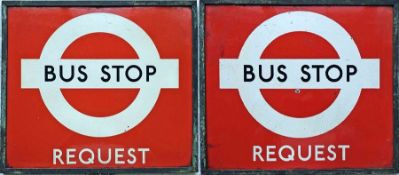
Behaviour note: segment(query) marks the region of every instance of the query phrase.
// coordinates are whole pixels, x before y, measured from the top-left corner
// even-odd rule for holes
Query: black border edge
[[[308,170],[304,169],[282,170],[236,170],[232,169],[226,170],[221,169],[217,170],[208,169],[207,163],[206,124],[206,99],[201,100],[202,104],[200,126],[201,124],[201,158],[204,162],[201,162],[201,172],[208,174],[238,174],[242,175],[251,174],[276,175],[307,174],[323,175],[338,174],[390,174],[399,173],[399,37],[399,1],[395,0],[200,0],[200,45],[201,53],[200,53],[202,62],[200,67],[202,76],[201,96],[206,97],[205,86],[205,78],[206,72],[205,61],[205,29],[206,24],[205,15],[205,9],[207,5],[277,5],[286,6],[290,5],[299,6],[321,6],[325,5],[334,6],[388,6],[392,7],[393,13],[393,53],[392,57],[393,61],[393,106],[393,163],[392,168],[349,169],[330,169]]]
[[[175,0],[171,1],[153,0],[119,0],[115,1],[99,0],[89,1],[91,0],[53,1],[22,1],[7,0],[1,2],[2,22],[2,35],[1,86],[1,100],[0,129],[0,173],[15,174],[82,174],[93,173],[98,174],[107,173],[151,173],[162,174],[177,173],[181,174],[190,173],[194,173],[198,171],[198,121],[198,95],[197,95],[199,80],[199,58],[197,36],[198,32],[197,9],[197,5],[196,0]],[[7,85],[7,61],[8,57],[7,53],[8,31],[8,12],[8,7],[136,7],[139,6],[155,6],[178,7],[190,7],[192,12],[192,74],[193,81],[192,84],[192,105],[193,109],[192,114],[192,148],[191,165],[186,167],[158,168],[124,168],[120,169],[116,168],[73,168],[69,169],[65,168],[60,169],[48,168],[11,168],[7,166],[6,155],[6,127]]]
[[[201,139],[200,142],[201,159],[200,163],[201,169],[201,173],[205,173],[207,169],[207,154],[206,147],[207,149],[206,130],[206,84],[205,57],[205,5],[203,1],[200,1],[199,4],[199,39],[200,61],[201,61],[199,69],[200,69],[200,76],[201,74],[200,81],[201,81],[200,88],[200,115],[199,113],[200,119],[200,135]]]
[[[6,148],[6,98],[7,86],[6,82],[7,70],[7,42],[6,44],[7,38],[7,5],[3,2],[1,3],[2,23],[2,50],[1,71],[1,111],[0,118],[1,116],[0,125],[1,129],[0,130],[0,158],[1,156],[0,165],[0,172],[4,170],[6,167],[6,154],[5,156]]]
[[[395,1],[393,5],[393,81],[394,85],[393,90],[393,107],[394,121],[393,119],[394,127],[393,125],[394,133],[393,131],[394,137],[394,157],[393,164],[394,162],[393,168],[395,169],[395,173],[399,173],[399,93],[399,40],[399,1]]]
[[[198,144],[200,138],[199,137],[199,128],[198,130],[199,124],[198,122],[199,118],[199,99],[198,90],[200,84],[199,79],[200,74],[199,71],[200,71],[198,67],[200,65],[198,49],[198,25],[199,27],[198,20],[198,10],[196,1],[193,1],[195,2],[191,5],[192,7],[192,43],[193,41],[192,50],[193,55],[192,62],[192,92],[193,110],[192,112],[193,116],[192,120],[193,126],[193,137],[192,154],[193,154],[192,158],[192,162],[193,172],[198,172],[198,155],[199,151]]]
[[[197,2],[194,0],[117,0],[113,1],[109,0],[65,0],[56,1],[52,0],[47,1],[43,0],[33,0],[29,1],[25,0],[6,0],[2,2],[10,7],[69,7],[73,6],[78,7],[115,7],[138,6],[191,6]]]
[[[296,6],[317,5],[360,5],[364,6],[371,5],[369,6],[386,5],[392,5],[397,2],[395,1],[397,0],[202,0],[205,4],[214,5],[222,5],[220,4],[227,5],[292,5]]]

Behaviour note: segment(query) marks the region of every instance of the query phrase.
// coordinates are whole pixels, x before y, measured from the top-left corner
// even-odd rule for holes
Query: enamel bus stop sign
[[[346,7],[327,7],[323,6],[311,7],[241,6],[205,5],[204,15],[205,29],[204,40],[205,44],[206,96],[206,145],[207,169],[211,171],[229,170],[233,171],[254,170],[301,170],[376,169],[394,169],[394,154],[393,65],[393,7]]]
[[[3,58],[6,63],[6,126],[5,169],[49,169],[62,169],[66,170],[85,169],[95,172],[111,172],[119,170],[129,172],[175,172],[194,171],[195,154],[193,150],[195,133],[193,129],[195,101],[193,96],[195,64],[193,45],[193,10],[194,2],[185,2],[176,7],[159,6],[155,7],[147,6],[143,3],[140,7],[114,7],[110,8],[78,7],[22,7],[9,5],[5,10],[7,23],[6,29],[7,37],[6,44],[7,54]]]

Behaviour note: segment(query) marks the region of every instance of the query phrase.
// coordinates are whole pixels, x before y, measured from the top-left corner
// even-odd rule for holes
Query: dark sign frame
[[[390,174],[399,172],[399,97],[399,59],[399,47],[398,38],[399,16],[399,0],[202,0],[200,3],[199,11],[200,23],[199,31],[200,39],[200,56],[201,60],[200,71],[200,81],[202,82],[200,85],[200,108],[201,158],[201,171],[206,174],[279,174]],[[242,169],[224,169],[212,170],[208,169],[207,162],[206,124],[206,105],[205,64],[205,27],[206,23],[205,18],[205,8],[208,6],[216,6],[219,5],[228,5],[233,6],[237,5],[252,6],[387,6],[392,7],[393,11],[393,83],[393,118],[393,147],[394,151],[392,168],[383,168],[379,169],[375,168],[365,169],[323,169],[309,170],[303,169],[281,170],[264,170]]]
[[[2,68],[1,77],[2,75],[1,84],[1,110],[0,147],[0,173],[21,174],[67,174],[108,173],[164,173],[184,173],[197,172],[198,170],[198,130],[198,104],[199,72],[198,68],[200,64],[199,60],[198,45],[198,15],[197,2],[194,0],[175,0],[171,1],[153,0],[148,1],[144,0],[135,0],[131,1],[125,0],[114,1],[100,0],[96,0],[92,1],[88,0],[54,1],[18,1],[2,1],[2,38],[2,60],[1,64]],[[145,7],[147,6],[176,7],[190,7],[192,15],[192,65],[193,69],[192,76],[193,81],[192,84],[192,108],[193,106],[192,117],[193,132],[192,139],[192,156],[191,165],[186,167],[180,167],[140,168],[64,168],[60,169],[50,168],[12,168],[7,165],[6,148],[6,138],[7,96],[7,61],[8,57],[7,52],[8,33],[7,32],[8,28],[7,24],[8,18],[8,7],[85,7],[101,8],[104,7]]]

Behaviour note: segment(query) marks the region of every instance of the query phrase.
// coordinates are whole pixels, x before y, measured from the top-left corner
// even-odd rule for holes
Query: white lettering
[[[142,164],[145,164],[146,162],[146,154],[145,156],[146,152],[149,152],[151,150],[148,148],[139,148],[138,151],[141,152],[142,152]]]
[[[324,145],[321,144],[317,145],[299,145],[295,146],[287,145],[278,146],[274,145],[267,145],[264,147],[257,145],[253,145],[252,150],[252,161],[255,162],[259,161],[262,162],[274,162],[281,161],[285,162],[294,161],[300,161],[304,162],[308,161],[312,159],[319,162],[328,161],[335,161],[339,160],[342,161],[346,161],[346,159],[350,145]],[[341,154],[341,159],[337,158]]]
[[[266,146],[266,160],[269,162],[273,161],[277,161],[277,159],[275,158],[271,158],[270,155],[275,155],[275,152],[270,149],[276,149],[276,146],[274,145],[270,145],[272,146]]]
[[[262,151],[262,147],[257,145],[253,146],[253,161],[256,162],[257,158],[261,159],[259,160],[263,162],[264,160],[262,156],[261,155]]]
[[[309,144],[308,149],[308,154],[305,158],[301,156],[303,155],[301,154],[302,150],[300,144],[298,147],[298,155],[299,159],[303,161],[307,161],[310,160],[312,153],[311,155],[312,151],[312,148]]]
[[[94,164],[94,153],[91,149],[87,148],[82,149],[79,153],[79,161],[83,164]],[[90,156],[89,157],[87,160],[84,160],[83,155],[85,153],[89,153]]]
[[[349,149],[351,147],[348,145],[339,145],[338,148],[341,148],[342,152],[342,160],[345,161],[346,159],[346,149]]]
[[[330,145],[328,148],[328,152],[331,154],[328,156],[327,157],[328,160],[333,161],[336,159],[336,155],[335,150],[334,152],[335,146],[334,145]]]
[[[53,149],[53,165],[56,165],[57,164],[57,160],[59,161],[62,166],[64,163],[62,159],[61,160],[62,152],[60,149]]]
[[[83,164],[81,165],[98,164],[107,165],[109,164],[122,165],[127,163],[131,165],[138,164],[147,164],[148,153],[150,152],[150,148],[111,148],[103,149],[99,148],[95,149],[87,148],[83,148],[79,149],[75,148],[57,149],[55,148],[51,151],[53,151],[53,157],[52,161],[53,165],[61,164],[62,165],[66,164],[67,165],[76,165]],[[141,158],[141,162],[136,161]]]
[[[120,160],[119,158],[121,158],[124,156],[120,153],[124,151],[124,148],[116,148],[115,151],[115,155],[114,153],[115,157],[115,164],[125,164],[125,162]]]
[[[294,159],[295,153],[294,149],[291,146],[285,145],[283,146],[279,149],[278,154],[281,159],[282,160],[286,162],[291,161],[295,160]],[[289,152],[287,156],[288,157],[284,157],[284,155],[282,154],[285,149],[289,150]]]
[[[319,157],[322,156],[324,152],[321,150],[324,149],[324,145],[315,145],[315,161],[325,161],[325,158],[323,157]]]
[[[135,164],[136,160],[136,156],[134,155],[135,151],[135,149],[134,148],[130,148],[129,150],[128,148],[128,154],[130,158],[131,156],[131,159],[129,159],[126,161],[130,164]]]
[[[102,164],[109,164],[111,160],[111,156],[112,152],[111,154],[111,149],[107,149],[109,150],[106,152],[108,152],[108,156],[107,160],[103,161],[105,160],[102,160],[101,155],[101,149],[98,149],[98,161]]]

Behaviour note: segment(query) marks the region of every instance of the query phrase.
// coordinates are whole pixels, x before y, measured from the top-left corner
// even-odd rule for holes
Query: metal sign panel
[[[195,1],[146,2],[142,1],[133,2],[91,1],[49,2],[3,1],[3,55],[2,144],[2,172],[20,172],[30,173],[63,172],[107,173],[126,172],[196,172],[197,138],[196,126],[197,106],[197,74],[196,5]]]
[[[204,66],[202,70],[205,75],[203,96],[206,94],[202,123],[204,130],[203,154],[207,158],[202,167],[209,173],[244,173],[313,172],[317,173],[386,172],[398,172],[397,119],[397,87],[397,37],[398,4],[393,1],[364,1],[360,2],[318,1],[284,1],[280,2],[268,1],[205,1],[202,7],[202,32],[204,48]]]

